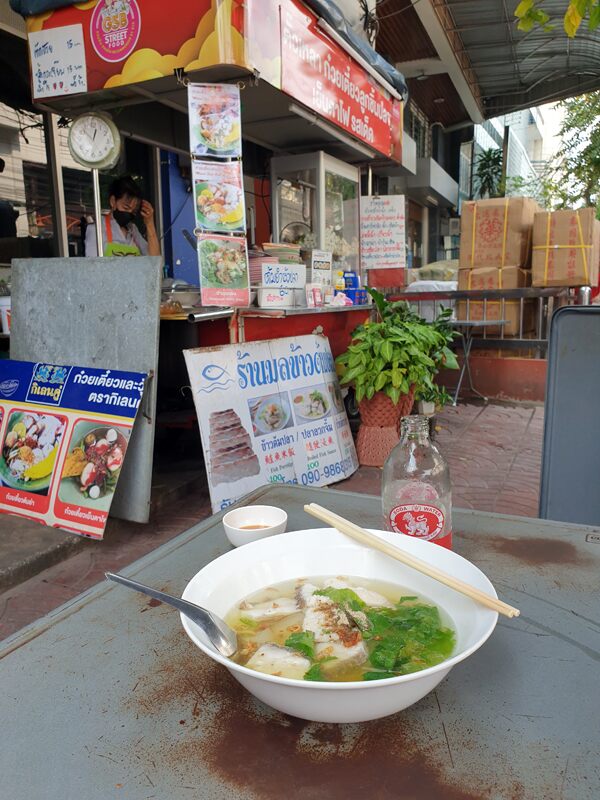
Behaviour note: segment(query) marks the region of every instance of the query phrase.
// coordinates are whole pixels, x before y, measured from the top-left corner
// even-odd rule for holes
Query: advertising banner
[[[126,452],[131,431],[143,394],[147,374],[50,364],[5,360],[0,362],[0,512],[23,516],[40,523],[101,540]]]
[[[213,512],[225,508],[256,488],[269,483],[295,483],[307,486],[324,486],[346,478],[358,468],[358,462],[329,344],[325,337],[309,335],[300,337],[184,351],[200,428]]]
[[[360,216],[361,244],[361,260],[363,270],[406,268],[405,196],[398,195],[361,197]]]
[[[394,101],[367,72],[317,26],[317,17],[295,0],[285,0],[281,5],[281,88],[323,118],[333,123],[386,156],[395,157],[398,122],[398,116],[394,111]]]
[[[143,0],[92,0],[63,7],[26,19],[28,37],[39,35],[34,46],[39,46],[39,41],[59,42],[74,34],[65,32],[65,28],[79,27],[82,38],[73,37],[73,42],[82,41],[83,48],[59,48],[55,52],[58,56],[57,68],[62,70],[70,64],[74,66],[83,65],[82,82],[75,90],[82,92],[127,85],[173,75],[174,70],[180,68],[189,72],[220,64],[245,65],[244,28],[244,0],[196,0],[186,3],[180,2],[168,7],[162,2],[150,2]],[[58,80],[55,88],[52,81],[42,95],[34,92],[34,96],[54,97],[65,93]]]

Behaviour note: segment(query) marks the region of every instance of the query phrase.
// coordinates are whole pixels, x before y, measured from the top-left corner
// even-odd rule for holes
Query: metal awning
[[[566,4],[565,0],[544,0],[543,9],[550,14],[554,30],[547,32],[538,27],[528,32],[518,30],[514,12],[520,0],[384,0],[378,7],[380,30],[377,41],[378,49],[403,72],[407,79],[411,96],[432,121],[447,127],[473,122],[554,101],[600,88],[600,28],[591,33],[584,21],[575,39],[569,39],[564,31],[563,20]]]
[[[561,0],[547,0],[542,8],[550,15],[554,29],[548,33],[537,27],[528,33],[518,30],[514,15],[519,0],[445,0],[444,4],[449,11],[454,24],[445,26],[448,34],[458,34],[475,75],[481,94],[486,118],[554,101],[600,88],[600,29],[590,32],[584,21],[575,39],[569,39],[564,31],[563,20],[566,4]]]

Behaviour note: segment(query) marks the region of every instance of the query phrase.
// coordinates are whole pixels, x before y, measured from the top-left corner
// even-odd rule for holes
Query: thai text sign
[[[4,360],[0,365],[0,512],[24,516],[41,523],[101,540],[125,456],[131,431],[144,389],[146,374],[49,364]]]
[[[359,64],[317,27],[316,17],[303,6],[293,0],[281,3],[281,39],[282,89],[303,103],[323,118],[332,122],[385,155],[396,157],[397,139],[401,126],[399,114],[394,110],[394,101]]]
[[[307,486],[322,486],[344,479],[354,472],[358,465],[354,444],[336,374],[334,361],[326,337],[308,336],[184,351],[199,422],[213,511],[225,508],[256,488],[269,483],[295,483]]]
[[[306,266],[303,264],[280,264],[264,263],[261,265],[262,275],[262,286],[266,288],[290,288],[304,289],[306,282]]]
[[[37,99],[71,94],[87,91],[86,59],[82,26],[77,24],[55,29],[30,33],[28,38],[32,76],[32,96]]]
[[[398,195],[361,197],[360,212],[361,248],[362,269],[406,268],[405,225],[405,197]]]

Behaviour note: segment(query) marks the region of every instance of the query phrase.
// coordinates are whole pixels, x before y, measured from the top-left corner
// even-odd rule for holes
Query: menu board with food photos
[[[188,107],[191,155],[195,157],[211,156],[217,158],[240,158],[242,153],[241,140],[241,126],[240,93],[238,86],[234,84],[199,84],[193,83],[188,85]]]
[[[345,479],[357,469],[358,463],[353,440],[328,340],[323,336],[308,335],[299,337],[184,351],[199,422],[213,512],[225,508],[253,490],[268,483],[292,483],[308,486],[323,486]]]
[[[39,523],[101,540],[126,454],[131,431],[143,394],[147,374],[43,363],[3,360],[0,365],[0,512],[26,517]]]
[[[241,156],[241,117],[239,89],[237,85],[223,84],[188,84],[188,106],[190,130],[190,154],[192,158],[193,197],[196,226],[199,278],[202,306],[248,306],[250,302],[250,284],[246,234],[245,202]]]

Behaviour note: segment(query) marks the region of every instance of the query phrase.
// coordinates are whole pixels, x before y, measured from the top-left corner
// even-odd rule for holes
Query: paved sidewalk
[[[449,462],[453,487],[453,504],[459,507],[537,517],[538,496],[543,426],[543,407],[463,404],[445,410],[437,419],[437,443]],[[103,579],[105,571],[118,571],[211,514],[207,491],[198,491],[188,497],[178,499],[160,510],[150,525],[144,526],[110,519],[104,542],[87,542],[78,552],[17,586],[0,594],[0,640],[74,597]],[[336,485],[341,489],[370,494],[380,493],[381,469],[363,467],[351,478]],[[56,533],[47,529],[49,538]]]

